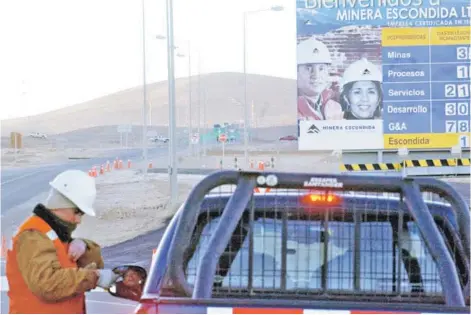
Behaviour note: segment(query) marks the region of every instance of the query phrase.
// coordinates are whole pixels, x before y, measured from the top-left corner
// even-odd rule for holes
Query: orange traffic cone
[[[260,170],[264,170],[264,163],[261,161],[259,161],[258,164],[258,169]]]
[[[6,239],[3,235],[2,237],[1,250],[1,256],[2,258],[6,258],[7,254],[7,248]]]

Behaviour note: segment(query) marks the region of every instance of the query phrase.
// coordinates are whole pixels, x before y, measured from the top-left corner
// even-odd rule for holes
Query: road
[[[2,213],[3,215],[15,206],[20,204],[44,191],[48,191],[48,182],[54,178],[59,173],[67,169],[72,168],[88,171],[91,165],[98,165],[106,163],[106,161],[114,160],[117,156],[123,160],[131,159],[132,160],[140,159],[141,155],[141,150],[135,149],[129,150],[117,150],[108,156],[97,158],[78,160],[70,160],[64,163],[52,165],[46,165],[42,166],[17,169],[2,169],[1,174],[1,187]],[[156,159],[167,155],[167,146],[155,148],[148,149],[148,154],[149,158]],[[180,148],[181,152],[185,148]]]

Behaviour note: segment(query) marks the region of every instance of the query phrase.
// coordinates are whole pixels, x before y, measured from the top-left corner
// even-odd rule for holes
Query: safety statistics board
[[[450,148],[458,145],[465,148],[470,148],[470,112],[471,72],[470,17],[471,9],[469,0],[306,0],[297,2],[297,62],[299,150],[349,149]]]

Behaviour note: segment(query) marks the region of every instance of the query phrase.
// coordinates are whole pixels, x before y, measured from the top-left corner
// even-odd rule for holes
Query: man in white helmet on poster
[[[382,84],[382,73],[378,67],[366,59],[362,58],[348,66],[343,75],[340,100],[344,113],[344,119],[351,120],[381,119],[382,115],[382,104],[383,96],[381,84]]]
[[[339,87],[337,83],[332,81],[329,71],[332,61],[330,53],[326,45],[313,37],[300,42],[297,47],[297,63],[298,107],[298,118],[310,120],[325,120],[342,119],[343,115],[339,99]]]

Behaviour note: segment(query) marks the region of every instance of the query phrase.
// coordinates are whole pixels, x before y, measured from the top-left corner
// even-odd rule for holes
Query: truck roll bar
[[[450,267],[455,265],[435,222],[427,206],[422,197],[422,190],[434,192],[445,198],[455,209],[455,213],[458,219],[460,236],[467,248],[466,253],[469,262],[469,209],[462,197],[454,191],[450,185],[435,179],[422,179],[368,175],[342,175],[298,173],[227,171],[213,172],[194,187],[182,208],[168,254],[169,269],[168,273],[175,289],[186,295],[195,299],[202,299],[211,298],[215,273],[217,264],[253,194],[254,186],[287,189],[324,189],[340,191],[348,190],[399,193],[405,196],[405,202],[421,233],[431,254],[437,263],[446,304],[450,306],[465,306],[463,294],[456,268]],[[190,285],[186,279],[183,265],[185,250],[189,247],[192,234],[196,226],[202,202],[207,194],[213,189],[219,186],[228,184],[237,185],[236,191],[232,194],[221,215],[221,220],[210,238],[208,247],[204,252],[198,265],[195,286]],[[317,179],[328,180],[337,185],[319,187],[316,183]],[[269,187],[266,180],[270,175],[272,180]]]

